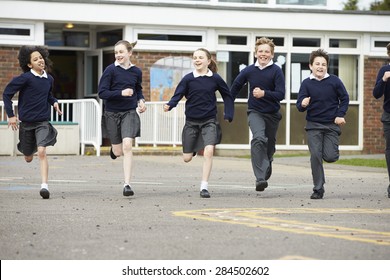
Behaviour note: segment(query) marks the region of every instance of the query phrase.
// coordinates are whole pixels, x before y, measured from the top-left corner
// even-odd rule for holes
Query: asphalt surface
[[[132,187],[135,193],[134,197],[123,197],[122,192],[122,159],[111,160],[109,156],[49,156],[49,177],[50,199],[44,200],[39,195],[40,181],[39,160],[35,157],[32,163],[27,164],[22,157],[0,157],[0,260],[198,260],[277,260],[306,259],[329,260],[390,260],[390,200],[387,196],[387,171],[382,168],[351,167],[334,164],[325,164],[325,172],[327,181],[324,199],[311,201],[312,185],[309,157],[275,158],[269,186],[264,192],[256,192],[250,160],[230,157],[215,157],[209,188],[212,198],[206,199],[199,197],[199,188],[203,159],[200,155],[186,165],[179,156],[135,155]]]

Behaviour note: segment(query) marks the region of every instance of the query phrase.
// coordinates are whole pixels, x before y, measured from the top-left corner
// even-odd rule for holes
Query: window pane
[[[330,39],[329,44],[330,47],[333,48],[356,48],[357,46],[357,40],[353,39]]]
[[[276,4],[296,5],[305,5],[322,6],[326,6],[326,0],[276,0]]]
[[[226,2],[243,3],[252,3],[263,4],[267,4],[267,1],[269,0],[219,0],[219,2]]]
[[[310,75],[309,60],[309,58],[310,54],[291,54],[291,83],[290,90],[291,94],[290,98],[293,99],[297,99],[298,94],[301,82]]]
[[[45,34],[45,44],[49,46],[59,46],[80,47],[89,47],[89,32],[70,32],[58,30],[54,30],[52,31],[46,31]]]
[[[374,44],[375,48],[386,48],[387,44],[389,44],[389,41],[374,41]]]
[[[293,38],[293,46],[296,47],[320,47],[321,41],[321,39],[317,38]]]
[[[291,104],[290,107],[290,144],[293,145],[307,145],[307,140],[306,133],[304,128],[306,124],[306,112],[299,112],[296,107],[296,104]]]
[[[248,60],[249,54],[246,52],[228,52],[228,54],[224,57],[226,57],[225,61],[217,61],[218,72],[224,80],[225,80],[229,87],[231,86],[234,80],[238,75],[240,71],[246,67],[249,63],[249,58]],[[248,98],[248,85],[245,85],[241,90],[237,97],[238,98]]]
[[[11,28],[10,28],[0,28],[0,35],[7,35],[24,36],[30,36],[30,29]]]
[[[122,29],[117,29],[119,30],[114,30],[99,32],[97,32],[97,40],[96,44],[98,48],[101,48],[110,46],[114,46],[118,41],[122,39],[123,35]]]
[[[245,36],[229,36],[222,35],[218,36],[218,43],[221,44],[239,45],[246,45],[247,43],[247,37]]]
[[[221,144],[246,144],[246,146],[249,142],[249,128],[247,122],[247,103],[235,103],[234,121],[230,123],[224,121],[224,106],[223,102],[218,102],[217,112],[217,118],[221,126],[222,132],[223,132]]]
[[[357,94],[358,84],[358,56],[352,55],[341,55],[331,54],[328,69],[329,74],[333,74],[337,76],[341,79],[345,86],[348,93],[349,93],[350,99],[356,101],[358,98]]]
[[[284,75],[285,77],[286,69],[286,53],[274,53],[274,63],[280,67],[281,68]]]
[[[173,41],[192,42],[202,42],[202,36],[198,35],[187,35],[167,34],[157,34],[143,33],[139,33],[138,35],[138,39],[141,40],[148,40],[167,41]]]
[[[184,75],[193,71],[192,60],[190,57],[185,57],[181,56],[175,57],[169,56],[159,60],[153,64],[150,70],[150,83],[151,101],[166,101],[170,99],[173,95],[176,87]]]

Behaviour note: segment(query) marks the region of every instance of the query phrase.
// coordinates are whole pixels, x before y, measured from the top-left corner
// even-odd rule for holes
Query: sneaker
[[[128,185],[126,185],[123,190],[123,195],[126,196],[133,196],[134,194],[134,193],[130,186]]]
[[[115,160],[117,157],[113,152],[112,150],[112,146],[110,149],[110,155],[111,159]]]
[[[265,190],[268,186],[268,182],[264,180],[260,180],[262,181],[256,181],[256,191],[260,191],[260,192]]]
[[[325,189],[321,189],[319,190],[314,190],[314,191],[310,198],[313,199],[322,199],[325,191],[323,190]]]
[[[204,189],[202,189],[200,193],[200,197],[205,198],[210,198],[210,194],[209,194],[208,190]]]
[[[49,199],[50,195],[50,194],[49,190],[45,188],[41,188],[40,193],[41,197],[44,199]]]

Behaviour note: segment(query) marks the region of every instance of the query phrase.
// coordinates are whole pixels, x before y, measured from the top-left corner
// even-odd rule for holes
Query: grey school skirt
[[[18,150],[26,156],[32,155],[37,151],[37,147],[42,147],[53,146],[57,141],[57,130],[53,127],[51,123],[47,121],[41,122],[20,122],[19,127],[19,142],[17,145]]]
[[[112,144],[120,144],[124,138],[134,138],[140,136],[140,119],[136,109],[128,111],[124,112],[104,112],[104,116],[103,129],[102,127],[103,133],[103,137],[109,138]]]
[[[204,121],[190,121],[186,120],[186,122],[182,132],[182,139],[183,153],[189,153],[198,152],[208,145],[216,145],[221,142],[222,134],[221,128],[219,124],[216,119],[211,119]]]

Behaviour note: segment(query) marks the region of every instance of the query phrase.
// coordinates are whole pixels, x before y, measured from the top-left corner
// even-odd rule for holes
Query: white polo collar
[[[123,65],[119,64],[116,60],[114,63],[115,66],[118,66],[126,70],[130,69],[131,67],[136,66],[134,64],[130,63],[130,66],[127,68],[126,69]]]
[[[318,79],[311,73],[309,77],[312,81],[314,79],[320,81],[329,77],[330,76],[327,72],[324,77],[324,78],[320,80]]]
[[[42,75],[38,74],[35,70],[31,69],[30,68],[30,72],[35,76],[42,78],[48,78],[48,76],[45,70],[44,71]]]
[[[257,67],[261,70],[262,70],[272,65],[273,64],[274,64],[273,60],[271,59],[267,65],[263,66],[262,67],[256,59],[255,66],[256,67]]]
[[[209,68],[208,71],[205,75],[201,75],[195,70],[194,69],[193,74],[195,78],[203,76],[212,77],[213,75],[213,73]]]

